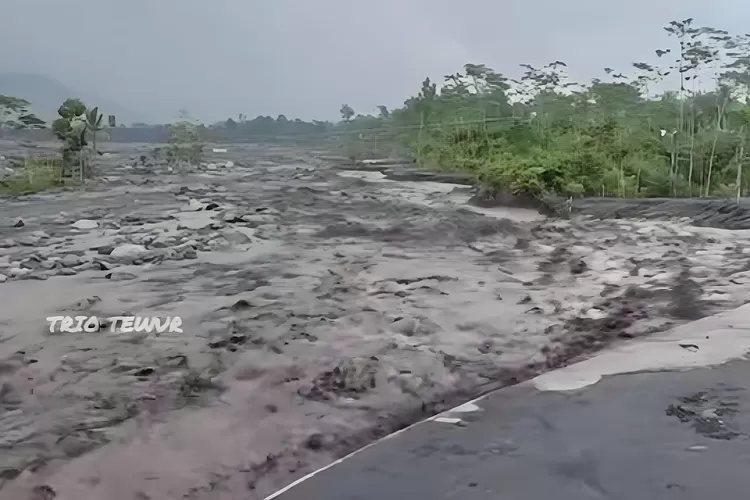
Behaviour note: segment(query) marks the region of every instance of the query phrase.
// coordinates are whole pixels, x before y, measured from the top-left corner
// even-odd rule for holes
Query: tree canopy
[[[8,127],[16,129],[31,128],[46,128],[45,122],[29,111],[31,103],[25,99],[4,95],[0,95],[0,127]]]
[[[674,46],[653,50],[659,64],[636,62],[626,72],[604,67],[602,77],[585,83],[573,82],[567,75],[567,64],[559,59],[542,66],[520,63],[521,75],[517,78],[506,77],[483,64],[466,64],[461,72],[446,75],[439,86],[427,77],[416,95],[407,99],[401,108],[346,120],[337,127],[357,132],[347,142],[352,156],[381,156],[388,153],[410,154],[417,162],[428,167],[468,171],[487,184],[536,195],[679,196],[746,193],[749,186],[743,172],[748,162],[747,147],[750,125],[750,36],[696,25],[693,19],[670,22],[663,28]]]

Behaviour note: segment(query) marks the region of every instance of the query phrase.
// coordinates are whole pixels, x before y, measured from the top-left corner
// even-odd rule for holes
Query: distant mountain
[[[123,123],[128,125],[135,122],[149,122],[149,117],[111,101],[76,91],[64,85],[55,79],[41,75],[10,73],[0,73],[0,94],[26,99],[31,102],[31,111],[41,118],[50,121],[58,117],[57,110],[64,100],[68,98],[81,98],[87,105],[98,106],[101,113],[105,116],[112,114],[116,116],[118,124]]]

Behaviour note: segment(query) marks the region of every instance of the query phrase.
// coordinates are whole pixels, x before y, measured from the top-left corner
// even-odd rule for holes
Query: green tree
[[[343,121],[347,123],[351,121],[355,114],[355,112],[352,107],[347,104],[344,104],[341,106],[340,113]]]
[[[52,123],[52,129],[57,138],[63,143],[63,160],[67,168],[75,164],[80,164],[81,160],[80,153],[87,144],[86,137],[87,126],[86,125],[86,115],[87,109],[85,104],[80,99],[68,98],[58,109],[59,118]]]
[[[0,95],[0,126],[8,126],[15,129],[28,128],[46,128],[45,122],[29,112],[30,102],[24,99],[10,96]]]
[[[441,86],[426,78],[418,92],[406,99],[402,107],[381,111],[376,117],[356,116],[342,105],[341,145],[358,155],[374,156],[396,149],[404,151],[424,167],[468,171],[492,186],[539,196],[685,196],[746,193],[750,186],[744,171],[750,122],[746,109],[750,96],[750,35],[734,35],[720,29],[699,26],[692,18],[668,23],[664,32],[672,47],[654,49],[660,64],[635,62],[627,72],[605,67],[603,75],[588,82],[575,82],[569,78],[565,62],[557,60],[541,66],[523,63],[517,78],[507,78],[483,64],[466,64],[461,72],[445,75]]]
[[[202,159],[204,144],[201,138],[197,125],[188,119],[184,119],[170,125],[170,136],[168,140],[167,154],[167,161],[170,165],[178,167],[182,170],[191,166],[199,165]]]

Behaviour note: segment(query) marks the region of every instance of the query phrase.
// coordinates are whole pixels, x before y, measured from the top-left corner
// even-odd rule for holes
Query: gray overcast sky
[[[38,73],[55,78],[74,89],[106,98],[165,120],[176,117],[178,108],[186,108],[195,116],[211,122],[244,112],[250,116],[285,113],[288,117],[335,119],[342,103],[348,103],[358,112],[372,112],[377,104],[398,105],[415,92],[426,75],[442,81],[442,75],[459,70],[466,62],[483,63],[511,76],[519,74],[518,63],[542,64],[559,58],[568,63],[572,77],[587,78],[600,75],[604,65],[624,70],[632,61],[652,59],[653,49],[666,45],[666,34],[660,27],[673,19],[696,18],[696,23],[731,30],[750,30],[750,3],[746,0],[631,0],[627,2],[599,0],[391,0],[0,0],[0,72]]]

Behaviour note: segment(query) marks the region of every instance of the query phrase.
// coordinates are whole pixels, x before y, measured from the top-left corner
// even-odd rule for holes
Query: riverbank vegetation
[[[27,156],[19,158],[13,158],[9,163],[10,167],[3,167],[10,169],[14,174],[0,179],[0,194],[11,195],[23,195],[37,193],[55,187],[64,187],[66,183],[63,173],[63,158],[51,157],[35,157]]]
[[[15,195],[29,194],[55,187],[61,187],[83,182],[94,175],[94,168],[98,154],[97,143],[98,133],[103,130],[103,115],[99,113],[97,107],[90,108],[79,99],[70,98],[64,101],[57,111],[59,116],[48,129],[47,123],[29,112],[30,102],[16,97],[0,95],[0,137],[13,132],[35,130],[50,131],[61,142],[60,156],[18,156],[7,158],[3,157],[0,163],[0,193]],[[109,115],[109,125],[115,127],[115,116]]]
[[[348,105],[342,107],[342,120],[336,127],[344,133],[344,147],[352,157],[372,157],[405,153],[425,167],[472,172],[483,184],[535,195],[653,197],[658,196],[745,196],[750,186],[747,173],[750,126],[750,37],[698,25],[691,19],[670,22],[664,29],[673,46],[654,49],[659,65],[636,61],[627,71],[604,67],[602,78],[583,83],[570,81],[565,61],[554,61],[541,67],[521,63],[522,77],[513,80],[482,64],[467,64],[460,73],[447,75],[440,85],[426,78],[417,94],[405,101],[403,108],[389,110],[381,106],[378,116],[356,116]]]

